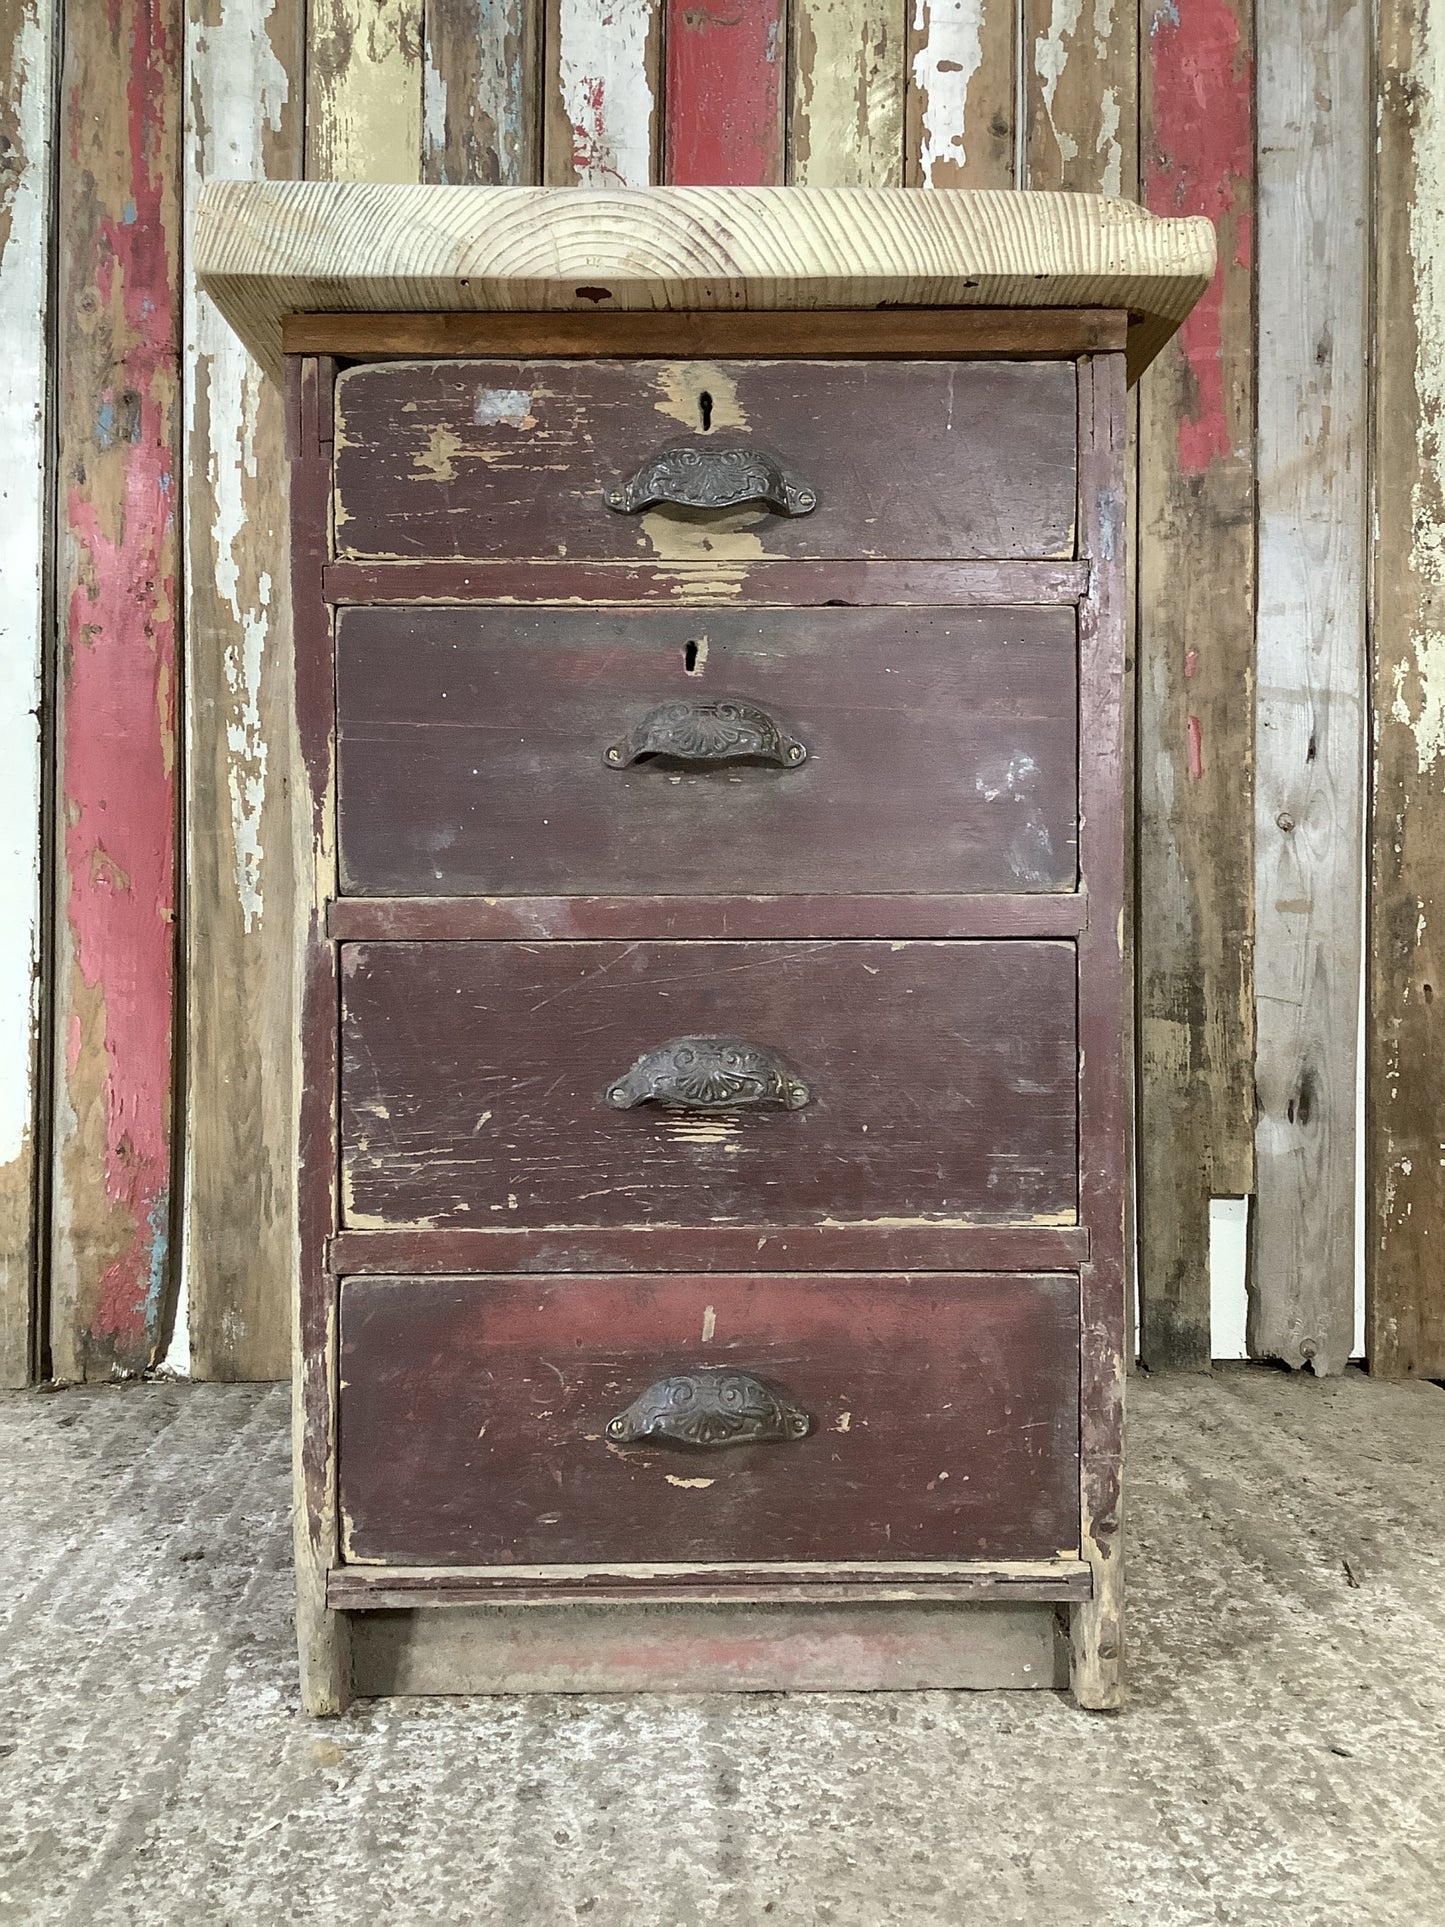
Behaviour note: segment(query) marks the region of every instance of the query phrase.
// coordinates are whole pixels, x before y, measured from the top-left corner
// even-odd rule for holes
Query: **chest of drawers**
[[[1071,1684],[1085,1706],[1118,1704],[1122,1661],[1120,1491],[1125,1330],[1124,465],[1129,298],[1096,272],[1090,306],[888,309],[883,291],[808,314],[783,274],[763,312],[608,315],[534,313],[381,315],[308,313],[293,260],[271,303],[288,321],[297,712],[313,825],[301,1033],[298,1426],[302,1657],[308,1704],[329,1711],[354,1691]],[[213,263],[209,285],[255,338],[255,314]]]

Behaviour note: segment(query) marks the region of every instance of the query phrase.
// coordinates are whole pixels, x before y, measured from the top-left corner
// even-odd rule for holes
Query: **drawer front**
[[[976,1221],[1051,1224],[1075,1222],[1077,1207],[1075,953],[1062,942],[661,942],[344,944],[341,1139],[345,1223],[358,1228],[508,1224],[515,1227]],[[730,1073],[704,1050],[660,1052],[677,1039],[722,1037],[747,1043],[746,1086],[716,1083]],[[686,1109],[701,1069],[731,1109]]]
[[[337,555],[359,559],[504,559],[733,562],[768,558],[1005,558],[1070,556],[1074,552],[1077,448],[1076,375],[1072,362],[528,362],[433,360],[363,366],[342,373],[336,387],[335,524]],[[774,461],[785,480],[817,497],[809,513],[750,500],[735,506],[697,507],[697,497],[727,497],[744,484],[722,454],[741,449]],[[692,498],[619,513],[606,499],[647,470],[642,500],[661,490]],[[689,445],[687,463],[652,459],[680,442]]]
[[[566,612],[512,609],[353,607],[337,625],[342,887],[357,894],[766,894],[796,892],[1050,892],[1076,887],[1076,622],[1072,608]]]
[[[1071,1555],[1078,1546],[1078,1283],[1072,1275],[915,1277],[351,1278],[341,1294],[340,1498],[348,1559],[410,1565],[1018,1559]],[[633,1435],[664,1403],[650,1388],[680,1378],[687,1387],[669,1392],[666,1423],[676,1432],[735,1432],[740,1442],[704,1447],[654,1434],[619,1442],[608,1426],[644,1401],[623,1432]],[[759,1382],[771,1397],[738,1386],[740,1374]]]

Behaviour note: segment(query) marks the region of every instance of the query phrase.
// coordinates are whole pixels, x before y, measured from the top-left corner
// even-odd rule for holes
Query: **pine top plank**
[[[1208,218],[1164,219],[1126,201],[1100,195],[957,189],[922,195],[903,189],[696,188],[575,189],[425,186],[359,183],[210,181],[201,190],[194,231],[198,280],[264,367],[280,374],[283,316],[299,312],[766,310],[875,307],[1112,308],[1128,309],[1130,379],[1137,377],[1170,338],[1212,279],[1215,235]]]

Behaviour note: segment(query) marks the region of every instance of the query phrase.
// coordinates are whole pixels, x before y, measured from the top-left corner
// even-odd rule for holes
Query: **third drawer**
[[[342,945],[342,1216],[347,1227],[580,1227],[946,1223],[1066,1225],[1077,1221],[1077,1090],[1075,948],[1066,942],[509,942],[359,943]]]

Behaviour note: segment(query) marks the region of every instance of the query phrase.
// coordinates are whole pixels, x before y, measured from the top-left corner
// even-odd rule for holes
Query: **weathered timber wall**
[[[1209,1199],[1254,1195],[1250,1344],[1254,1353],[1334,1371],[1354,1349],[1355,1013],[1358,1008],[1366,717],[1374,706],[1366,1135],[1370,1355],[1386,1371],[1445,1373],[1445,1279],[1429,1257],[1445,1236],[1445,1100],[1431,1071],[1441,724],[1439,413],[1444,386],[1433,89],[1445,56],[1424,0],[1380,0],[1377,47],[1361,0],[748,0],[475,0],[19,0],[11,9],[0,201],[0,311],[7,317],[0,783],[0,1379],[142,1370],[163,1350],[204,1377],[275,1376],[285,1369],[293,1093],[276,1075],[295,1011],[294,798],[280,400],[183,277],[188,190],[204,174],[457,182],[768,182],[1099,189],[1217,220],[1220,279],[1136,397],[1133,601],[1136,650],[1140,1347],[1150,1365],[1201,1368],[1210,1360]],[[39,690],[54,681],[56,752],[40,758]]]

